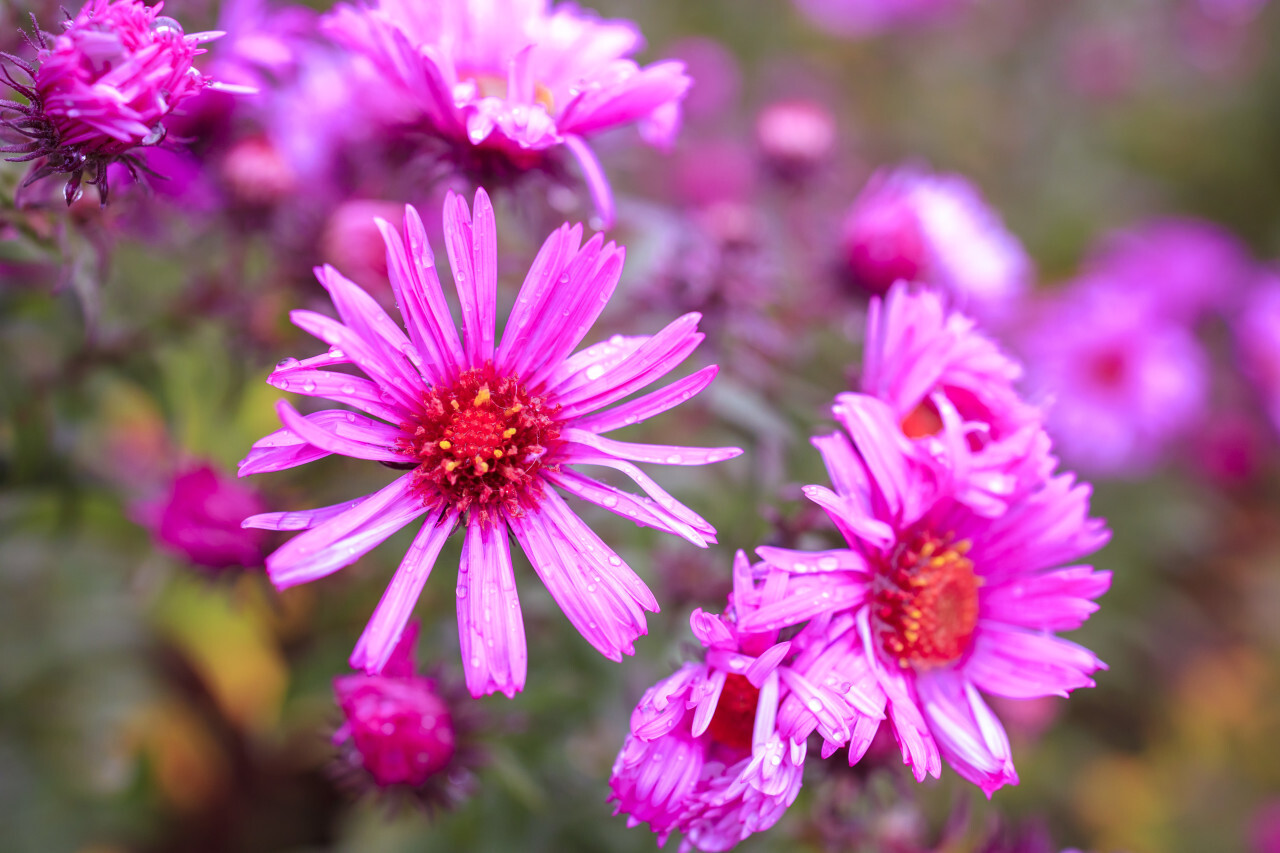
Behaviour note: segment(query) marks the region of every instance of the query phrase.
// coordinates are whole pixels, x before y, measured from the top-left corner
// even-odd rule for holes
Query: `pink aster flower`
[[[1140,476],[1159,464],[1174,443],[1202,421],[1209,379],[1208,359],[1186,322],[1169,317],[1150,294],[1130,287],[1126,279],[1103,278],[1079,280],[1043,305],[1040,317],[1021,330],[1021,342],[1032,385],[1049,399],[1046,417],[1048,431],[1065,460],[1093,473],[1114,476]]]
[[[486,4],[454,0],[425,5],[408,0],[385,0],[367,9],[339,5],[326,21],[332,36],[372,59],[386,78],[420,114],[420,124],[444,146],[445,156],[482,179],[516,174],[547,165],[546,153],[563,146],[577,159],[601,218],[609,225],[613,217],[612,195],[602,168],[585,139],[594,133],[637,122],[642,135],[651,145],[670,145],[680,123],[680,103],[691,83],[680,61],[664,61],[642,68],[628,57],[642,47],[642,36],[630,21],[602,20],[565,3],[552,10],[546,0],[498,0]]]
[[[1251,290],[1233,324],[1238,359],[1243,372],[1257,390],[1264,410],[1277,430],[1280,430],[1280,276],[1267,276]]]
[[[237,482],[205,462],[189,467],[172,478],[164,498],[139,504],[134,510],[137,521],[150,530],[157,545],[187,559],[197,566],[215,570],[237,567],[261,567],[266,549],[266,536],[262,531],[242,528],[241,521],[248,515],[260,512],[266,508],[263,500],[255,491]]]
[[[186,35],[178,21],[160,15],[164,3],[146,7],[140,0],[90,0],[74,18],[64,22],[64,33],[51,38],[37,31],[38,51],[34,65],[10,54],[3,57],[26,74],[30,83],[16,81],[8,67],[4,68],[5,81],[29,102],[0,101],[2,123],[23,140],[0,150],[19,155],[11,160],[43,160],[32,171],[24,185],[53,173],[69,174],[65,192],[68,205],[80,197],[82,177],[87,170],[104,204],[108,195],[107,166],[120,161],[133,173],[141,164],[131,151],[160,143],[166,136],[165,119],[186,99],[215,83],[192,68],[194,58],[205,52],[197,46],[222,34],[213,31]]]
[[[952,466],[958,497],[976,511],[996,516],[1030,484],[1039,484],[1053,467],[1048,440],[1042,429],[1040,411],[1024,401],[1015,387],[1023,368],[976,328],[974,322],[963,314],[947,310],[940,295],[899,282],[883,297],[870,300],[860,390],[888,404],[903,433]]]
[[[980,693],[1019,699],[1065,694],[1072,689],[1094,685],[1090,674],[1105,666],[1090,651],[1053,634],[1078,627],[1097,608],[1093,601],[1109,587],[1110,574],[1084,566],[1057,568],[1102,546],[1109,536],[1099,520],[1088,518],[1089,488],[1067,475],[1054,476],[995,519],[974,512],[940,479],[920,447],[904,437],[889,406],[865,395],[841,394],[832,412],[845,431],[814,439],[835,487],[808,486],[805,494],[825,509],[850,547],[818,554],[760,547],[760,557],[793,575],[794,586],[741,620],[740,630],[775,629],[812,620],[825,631],[825,641],[809,646],[792,665],[816,684],[833,675],[849,681],[886,713],[905,760],[919,779],[939,775],[942,759],[989,794],[1017,780],[1006,733]],[[828,751],[845,744],[823,731]],[[850,733],[868,724],[851,715]],[[854,743],[851,760],[865,747]]]
[[[258,515],[245,521],[246,526],[305,531],[267,558],[267,571],[279,589],[314,580],[350,564],[412,520],[426,518],[351,657],[352,666],[376,673],[385,665],[447,536],[459,525],[466,531],[457,583],[457,617],[467,684],[474,695],[522,690],[526,673],[526,644],[508,544],[513,533],[554,599],[590,644],[613,660],[634,652],[633,640],[646,632],[644,610],[657,612],[657,602],[643,581],[576,515],[554,487],[642,524],[684,537],[701,547],[714,540],[715,529],[652,481],[634,462],[697,466],[738,456],[738,448],[706,449],[621,442],[602,435],[672,408],[707,387],[718,369],[712,366],[619,406],[612,405],[670,372],[700,344],[696,314],[685,315],[654,336],[616,336],[571,355],[603,309],[618,282],[625,252],[599,235],[582,245],[582,226],[563,226],[546,240],[522,286],[500,342],[496,340],[496,226],[488,195],[478,190],[473,219],[464,200],[451,193],[444,205],[444,238],[462,311],[463,334],[458,336],[440,284],[422,221],[412,207],[405,208],[404,239],[386,222],[380,224],[388,249],[388,268],[407,334],[367,294],[329,266],[316,271],[335,304],[340,321],[307,310],[292,312],[294,323],[331,346],[329,351],[303,361],[285,359],[267,381],[279,388],[340,402],[374,417],[334,408],[303,416],[283,399],[276,407],[285,428],[258,441],[241,465],[241,475],[286,469],[336,453],[409,470],[375,494],[323,509]],[[579,465],[603,466],[626,474],[648,494],[644,499],[580,473]],[[368,378],[320,368],[353,365]]]
[[[956,305],[983,320],[995,323],[1005,318],[1028,287],[1032,274],[1031,262],[1017,239],[1007,230],[971,183],[957,175],[931,175],[911,167],[874,175],[846,217],[843,228],[843,244],[847,266],[856,283],[872,293],[883,293],[898,279],[922,282],[947,292]]]
[[[755,588],[746,555],[739,551],[735,558],[733,608],[729,616],[715,616],[696,609],[690,619],[693,632],[705,648],[704,662],[688,664],[647,691],[631,716],[631,730],[615,762],[610,781],[616,814],[627,813],[629,827],[647,822],[662,846],[673,830],[686,834],[680,850],[724,851],[752,834],[772,827],[795,799],[801,786],[806,749],[804,736],[793,740],[780,731],[779,702],[794,692],[813,702],[835,737],[849,737],[840,728],[839,699],[783,664],[793,644],[779,641],[776,629],[749,634],[737,628],[738,615],[773,599],[777,583]]]
[[[343,777],[355,770],[380,790],[410,793],[426,806],[456,804],[465,792],[459,782],[465,778],[466,747],[460,747],[457,720],[435,680],[418,675],[413,660],[413,646],[419,630],[416,623],[407,628],[381,675],[355,674],[336,677],[333,683],[336,700],[345,720],[332,737],[334,745],[340,748]]]

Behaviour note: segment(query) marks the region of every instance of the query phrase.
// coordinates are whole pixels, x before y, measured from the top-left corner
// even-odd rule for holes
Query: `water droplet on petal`
[[[356,391],[356,387],[352,384],[348,383],[343,385],[341,389],[344,394],[349,395],[353,395]]]
[[[307,380],[303,386],[304,390],[308,393],[312,393],[316,391],[317,385],[313,380]]]
[[[668,456],[666,460],[666,464],[679,464],[683,461],[683,457],[679,454],[673,454]]]
[[[172,33],[179,36],[186,35],[182,26],[177,20],[170,17],[164,16],[157,16],[152,22],[151,27],[152,31],[158,34],[167,33]]]
[[[818,560],[817,564],[819,569],[825,571],[833,571],[837,569],[839,564],[837,558],[833,556],[824,556]]]
[[[599,379],[604,374],[605,368],[599,364],[592,364],[586,371],[586,375],[587,379],[593,381]]]

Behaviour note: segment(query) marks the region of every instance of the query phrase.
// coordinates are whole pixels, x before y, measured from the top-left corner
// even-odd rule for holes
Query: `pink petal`
[[[1003,729],[973,688],[953,669],[941,669],[918,675],[916,682],[923,709],[943,757],[963,777],[977,784],[989,798],[994,791],[1006,784],[1017,784],[1018,778],[1013,766],[1008,741]]]
[[[1099,607],[1093,600],[1105,593],[1111,585],[1111,572],[1095,571],[1089,566],[1076,566],[1038,574],[1026,575],[983,589],[981,597],[981,613],[984,618],[1038,630],[1060,631],[1075,630]]]
[[[334,420],[326,427],[303,417],[285,400],[277,400],[276,410],[283,426],[311,445],[326,451],[355,458],[398,463],[407,461],[404,454],[389,445],[402,435],[399,430],[383,424],[378,424],[348,412],[344,418]],[[380,438],[384,443],[369,443]]]
[[[577,161],[581,169],[589,192],[599,217],[599,227],[604,230],[613,227],[616,215],[612,192],[606,175],[594,153],[586,142],[578,135],[565,135],[564,140],[565,145]]]
[[[527,668],[527,649],[521,612],[513,574],[507,530],[505,524],[482,521],[474,512],[469,522],[459,570],[457,590],[457,615],[462,657],[468,689],[475,698],[500,691],[510,698],[524,687]]]
[[[474,222],[463,197],[450,192],[444,206],[444,232],[447,251],[461,305],[464,349],[468,367],[479,367],[493,359],[496,328],[496,224],[491,203],[483,188],[478,188],[474,199],[475,213]]]
[[[677,406],[705,389],[717,375],[719,368],[713,365],[702,369],[667,386],[605,411],[577,419],[578,428],[596,433],[604,433],[643,421]]]
[[[681,446],[655,445],[617,441],[582,430],[570,427],[562,432],[562,437],[567,441],[583,445],[617,459],[656,464],[681,465],[701,465],[723,461],[742,455],[742,449],[733,447],[717,448],[704,448]]]
[[[559,470],[543,472],[546,480],[573,495],[617,514],[634,522],[638,525],[650,527],[684,538],[700,548],[715,542],[714,531],[701,531],[684,522],[653,502],[597,481],[566,467]]]
[[[975,634],[972,652],[961,667],[964,677],[984,691],[1009,698],[1024,699],[1053,695],[1066,697],[1071,689],[1095,686],[1089,675],[1105,666],[1093,653],[1081,646],[1048,634],[1036,633],[982,619]]]
[[[495,362],[500,370],[522,377],[528,376],[545,361],[543,355],[556,331],[547,307],[556,297],[563,271],[571,259],[578,253],[582,235],[582,225],[571,228],[566,224],[552,233],[542,245],[525,279],[508,320]]]

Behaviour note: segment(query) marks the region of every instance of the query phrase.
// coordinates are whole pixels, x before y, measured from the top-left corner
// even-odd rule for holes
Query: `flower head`
[[[899,282],[882,298],[871,299],[861,378],[861,391],[886,403],[906,436],[929,448],[933,457],[949,461],[958,486],[957,497],[978,511],[997,516],[1031,484],[1038,484],[1053,467],[1039,409],[1024,402],[1014,385],[1022,377],[1022,367],[975,327],[975,322],[958,312],[946,309],[941,295]]]
[[[955,304],[985,321],[1002,321],[1028,286],[1032,272],[1030,260],[1016,238],[1008,232],[971,183],[957,175],[930,175],[910,167],[875,175],[853,205],[844,222],[843,239],[846,262],[855,282],[872,293],[883,293],[898,279],[921,282],[946,291]]]
[[[804,736],[793,740],[782,731],[779,702],[797,690],[824,710],[823,718],[837,726],[838,715],[828,710],[839,700],[823,688],[814,687],[784,664],[793,643],[778,640],[777,631],[743,632],[737,626],[738,616],[771,599],[778,584],[755,586],[746,556],[741,552],[735,557],[733,607],[729,616],[715,616],[696,609],[691,618],[691,628],[704,647],[704,662],[688,664],[647,691],[632,714],[630,732],[614,764],[610,784],[617,813],[627,813],[630,827],[647,822],[663,844],[671,831],[680,830],[686,837],[681,850],[726,851],[753,833],[772,827],[798,795],[806,751]]]
[[[136,510],[137,519],[149,529],[158,545],[182,556],[200,567],[216,570],[238,567],[261,567],[265,552],[265,535],[259,530],[243,529],[240,523],[246,516],[264,510],[266,505],[257,493],[206,463],[186,468],[171,479],[166,496],[161,500],[140,504]]]
[[[279,388],[344,403],[377,419],[333,408],[304,416],[283,400],[276,407],[285,428],[257,442],[241,466],[240,475],[290,468],[335,453],[409,469],[381,491],[346,504],[316,510],[259,515],[245,521],[246,526],[305,531],[266,559],[269,576],[280,589],[316,579],[350,564],[416,517],[426,519],[352,655],[352,665],[375,673],[385,665],[446,538],[458,525],[467,529],[457,583],[458,623],[468,686],[475,696],[500,690],[510,696],[524,686],[527,650],[508,543],[512,532],[567,617],[593,646],[612,660],[633,652],[633,640],[646,632],[644,610],[657,611],[657,602],[640,578],[578,518],[554,487],[636,522],[684,537],[700,547],[714,540],[714,528],[647,477],[634,462],[696,466],[735,457],[741,450],[638,444],[609,439],[601,435],[668,410],[706,387],[717,372],[713,366],[614,408],[609,407],[673,370],[701,342],[696,315],[685,315],[654,336],[614,337],[571,355],[610,298],[621,272],[624,250],[598,236],[582,245],[582,226],[560,228],[545,242],[525,280],[501,341],[495,341],[497,285],[495,220],[486,192],[476,193],[474,220],[463,199],[450,193],[443,210],[446,245],[462,310],[463,335],[457,335],[420,218],[412,207],[405,208],[404,239],[387,223],[379,222],[388,248],[388,268],[407,334],[364,291],[330,267],[316,271],[333,300],[341,321],[309,311],[293,311],[293,322],[332,347],[320,356],[282,361],[268,381]],[[648,494],[643,499],[574,470],[579,465],[600,465],[628,475]],[[337,365],[356,366],[368,378],[321,369]]]
[[[814,439],[836,487],[808,486],[805,494],[826,510],[850,548],[815,554],[775,548],[758,549],[767,563],[792,574],[795,588],[784,590],[775,604],[754,610],[740,626],[747,630],[773,629],[812,620],[806,631],[822,630],[823,640],[811,643],[792,666],[817,684],[833,674],[851,682],[888,716],[903,754],[918,779],[939,774],[942,758],[988,793],[1017,780],[1006,734],[979,691],[1017,699],[1056,695],[1093,684],[1090,675],[1104,665],[1090,651],[1053,635],[1079,626],[1097,607],[1092,601],[1109,587],[1110,575],[1087,566],[1058,567],[1100,547],[1109,538],[1100,521],[1088,518],[1089,489],[1066,475],[1054,476],[995,518],[975,513],[937,473],[923,449],[903,436],[892,411],[882,402],[864,395],[841,394],[832,412],[845,431]],[[852,715],[844,731],[855,733],[868,724]],[[845,745],[823,730],[827,751]],[[850,748],[851,761],[866,747]]]
[[[602,219],[610,224],[614,209],[607,179],[584,137],[612,128],[639,122],[642,136],[652,144],[668,146],[679,126],[680,103],[691,83],[679,61],[664,61],[642,68],[628,57],[642,46],[641,34],[631,22],[601,20],[565,3],[552,10],[546,0],[496,0],[484,3],[450,0],[425,6],[408,0],[382,0],[374,7],[339,6],[326,20],[333,37],[369,57],[417,114],[419,124],[441,145],[445,157],[482,180],[512,175],[547,165],[546,153],[564,146],[579,162]]]
[[[52,38],[37,32],[38,51],[34,65],[11,55],[4,57],[28,76],[30,83],[17,82],[8,67],[3,70],[6,80],[28,103],[0,102],[5,118],[3,125],[23,140],[0,150],[19,155],[11,160],[42,160],[27,179],[27,183],[58,172],[70,175],[65,193],[68,204],[80,197],[82,176],[87,172],[105,204],[107,195],[107,166],[120,161],[133,171],[141,165],[131,151],[162,142],[166,134],[165,119],[185,100],[214,83],[193,68],[193,59],[204,51],[197,46],[221,35],[215,31],[187,35],[176,20],[160,15],[164,3],[148,6],[139,0],[90,0],[75,17],[64,22],[64,32]]]
[[[1148,294],[1130,287],[1126,280],[1105,277],[1080,280],[1047,302],[1040,317],[1021,330],[1021,342],[1032,384],[1049,398],[1046,417],[1048,430],[1066,460],[1093,473],[1115,476],[1139,476],[1159,464],[1172,444],[1200,422],[1207,399],[1208,367],[1206,355],[1185,320],[1169,317]]]
[[[345,720],[333,737],[333,743],[341,749],[343,768],[358,770],[378,789],[412,792],[426,806],[454,804],[464,793],[461,781],[465,778],[457,722],[448,702],[435,681],[417,674],[413,660],[413,645],[419,631],[416,623],[407,628],[381,675],[354,674],[334,678],[335,698]]]

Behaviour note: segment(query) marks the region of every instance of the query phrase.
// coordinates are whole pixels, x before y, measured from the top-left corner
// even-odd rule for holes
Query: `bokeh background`
[[[217,104],[190,117],[191,154],[151,193],[123,186],[105,211],[90,197],[67,210],[36,186],[15,195],[25,167],[0,163],[0,849],[38,853],[256,851],[647,851],[655,841],[606,805],[608,773],[639,694],[690,654],[689,611],[722,608],[733,551],[768,543],[817,548],[836,541],[798,491],[826,475],[807,437],[827,427],[828,401],[856,377],[867,300],[842,271],[841,220],[878,168],[909,162],[971,179],[1034,259],[1041,292],[1062,291],[1108,234],[1158,217],[1191,217],[1226,228],[1262,275],[1280,253],[1280,15],[1274,4],[1157,0],[980,0],[928,24],[850,37],[833,34],[783,0],[594,3],[595,10],[637,21],[649,41],[643,58],[683,57],[696,81],[678,146],[669,156],[640,148],[624,133],[597,146],[620,199],[615,239],[629,247],[623,284],[592,336],[650,333],[683,311],[703,310],[708,338],[686,369],[718,362],[723,370],[707,395],[623,437],[642,441],[743,446],[745,456],[716,467],[658,471],[656,479],[718,527],[721,544],[703,552],[590,509],[588,521],[636,567],[663,603],[635,657],[613,665],[578,638],[520,556],[515,564],[531,651],[528,688],[515,698],[457,699],[480,760],[457,782],[471,793],[456,810],[433,813],[352,790],[335,777],[333,681],[410,539],[405,532],[332,578],[278,595],[259,569],[205,570],[153,535],[147,508],[167,498],[177,473],[206,462],[227,476],[254,440],[278,427],[265,377],[278,360],[320,351],[287,321],[288,309],[325,305],[309,267],[328,260],[386,297],[385,266],[366,212],[417,203],[430,223],[450,180],[434,180],[352,105],[363,93],[329,85],[333,69],[304,51],[258,97]],[[1022,784],[986,798],[952,773],[918,786],[887,743],[853,769],[813,759],[799,800],[775,829],[744,842],[742,851],[1280,851],[1280,444],[1239,374],[1225,322],[1197,329],[1214,374],[1203,416],[1141,477],[1094,476],[1095,507],[1115,536],[1093,562],[1115,574],[1099,613],[1075,636],[1111,666],[1071,699],[997,705],[1011,732]],[[573,187],[539,185],[497,195],[502,300],[510,301],[541,239],[559,221],[592,215]],[[320,506],[374,490],[391,476],[377,465],[336,458],[247,483],[268,509]],[[420,602],[418,660],[462,694],[454,610],[455,537]],[[797,101],[825,118],[835,135],[774,138],[760,122],[771,107]],[[53,30],[57,4],[0,0],[0,49],[21,52],[28,11]],[[217,2],[170,0],[166,9],[191,31],[219,26]]]

